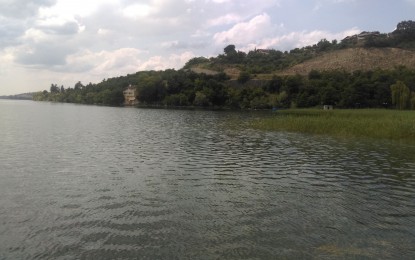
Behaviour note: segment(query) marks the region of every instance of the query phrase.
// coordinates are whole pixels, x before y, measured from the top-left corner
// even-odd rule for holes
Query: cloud
[[[122,48],[112,51],[107,51],[93,52],[89,50],[83,50],[68,56],[65,68],[60,68],[63,70],[68,70],[79,73],[87,73],[91,75],[107,76],[122,75],[132,73],[142,70],[161,70],[171,68],[179,69],[191,58],[195,56],[194,53],[189,51],[176,54],[171,54],[165,57],[158,55],[145,58],[143,57],[149,54],[143,50],[132,48]]]
[[[235,25],[229,30],[220,32],[215,34],[213,38],[217,45],[224,45],[232,43],[235,44],[248,44],[257,41],[262,38],[270,35],[274,30],[269,14],[264,13],[256,16],[247,22],[241,22]]]
[[[24,33],[25,29],[25,27],[23,23],[17,20],[11,19],[5,19],[1,17],[0,18],[0,48],[16,44],[20,43],[19,42],[18,38]]]
[[[138,68],[140,70],[163,70],[167,69],[172,68],[178,69],[184,66],[184,65],[187,61],[195,56],[196,55],[192,52],[182,52],[184,53],[176,54],[172,54],[167,57],[157,56],[152,57],[142,63],[141,64]]]
[[[210,27],[225,25],[236,23],[241,21],[242,19],[239,15],[235,14],[226,14],[226,15],[211,19],[207,21],[207,26]]]
[[[52,17],[50,16],[66,18],[84,17],[92,15],[96,11],[103,6],[112,6],[113,8],[118,6],[120,1],[118,0],[101,0],[97,1],[89,0],[53,0],[54,4],[49,5],[45,5],[40,8],[39,11],[41,17]],[[53,1],[51,0],[40,0],[43,1]]]
[[[151,7],[149,5],[143,4],[135,4],[125,7],[122,11],[123,15],[129,18],[131,18],[133,19],[145,17],[149,15],[151,11]]]
[[[203,30],[199,29],[197,29],[194,33],[190,35],[193,38],[203,38],[211,36],[211,33],[208,31]]]
[[[37,28],[48,34],[67,35],[77,34],[81,28],[79,24],[77,22],[73,21],[64,21],[66,22],[55,24],[47,24],[49,23],[40,24],[35,28]]]
[[[203,48],[207,46],[207,43],[202,41],[194,41],[196,42],[188,41],[183,41],[175,40],[173,41],[169,41],[161,43],[161,47],[165,49],[170,49],[175,50],[182,49],[199,49]]]
[[[317,0],[314,6],[313,11],[319,11],[322,7],[333,4],[340,4],[347,3],[356,2],[356,0],[319,0],[318,2]]]
[[[212,0],[213,3],[217,3],[220,4],[232,1],[230,0]]]
[[[93,52],[89,50],[83,50],[71,55],[67,56],[67,65],[65,69],[67,69],[78,72],[91,72],[95,74],[102,72],[111,72],[117,75],[121,72],[130,73],[136,71],[140,63],[140,55],[144,52],[138,49],[132,48],[122,48],[112,51],[107,51]]]
[[[30,17],[36,15],[41,7],[46,7],[54,5],[56,2],[56,0],[39,0],[35,1],[31,0],[0,0],[0,16],[8,17],[21,18],[25,18]]]
[[[67,44],[54,42],[43,42],[38,44],[34,43],[30,45],[24,45],[17,48],[14,54],[14,60],[19,63],[23,65],[41,67],[50,67],[62,65],[66,64],[66,56],[74,51],[76,48]]]

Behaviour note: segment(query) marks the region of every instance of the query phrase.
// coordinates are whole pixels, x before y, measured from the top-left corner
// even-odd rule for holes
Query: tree
[[[403,21],[399,23],[398,22],[397,29],[392,34],[398,37],[398,42],[401,41],[411,41],[415,40],[415,22],[410,20],[406,21]]]
[[[411,96],[410,103],[412,111],[413,110],[415,110],[415,93],[413,92],[412,91]]]
[[[410,106],[409,105],[411,94],[409,89],[405,84],[405,83],[401,81],[397,81],[395,84],[391,85],[392,104],[396,105],[396,108],[401,109],[406,109]]]
[[[320,72],[314,69],[312,69],[309,73],[308,75],[308,79],[311,80],[317,80],[322,78],[322,76]]]
[[[324,39],[320,40],[317,44],[317,50],[321,52],[328,50],[331,46],[331,44],[328,40]]]
[[[397,28],[396,31],[399,32],[403,32],[414,31],[415,29],[415,22],[411,20],[407,20],[409,21],[403,21],[397,24]]]
[[[237,53],[235,45],[231,44],[232,45],[229,45],[224,48],[224,52],[227,56],[236,55]]]
[[[75,84],[74,89],[77,90],[83,89],[84,85],[79,81]]]
[[[207,106],[209,105],[209,101],[207,97],[203,92],[200,91],[196,92],[196,93],[194,101],[194,105],[199,106]]]
[[[237,80],[239,83],[243,84],[249,81],[250,79],[250,75],[249,73],[245,71],[241,71]]]
[[[59,86],[58,88],[57,84],[51,84],[50,91],[50,93],[59,93]]]
[[[288,95],[286,91],[282,91],[281,94],[280,92],[277,98],[278,106],[283,107],[287,107],[288,105]]]

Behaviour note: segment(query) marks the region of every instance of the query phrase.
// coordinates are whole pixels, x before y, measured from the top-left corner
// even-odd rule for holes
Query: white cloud
[[[217,33],[213,37],[216,44],[220,45],[224,45],[232,43],[235,44],[241,44],[243,45],[258,41],[260,39],[270,35],[274,31],[272,23],[269,15],[265,13],[256,16],[247,22],[242,22],[235,25],[229,30]]]
[[[233,0],[212,0],[213,3],[217,3],[220,4],[232,1]]]
[[[111,5],[118,6],[120,0],[100,0],[98,5],[97,1],[80,0],[56,0],[56,4],[52,6],[44,7],[40,8],[39,12],[41,17],[51,17],[49,16],[62,17],[68,19],[73,18],[79,16],[83,17],[88,16],[95,12],[97,10],[103,5]]]
[[[178,46],[179,45],[179,41],[177,40],[173,40],[175,41],[170,41],[161,43],[161,46],[164,48],[174,48]]]
[[[141,18],[149,15],[151,11],[151,7],[147,5],[143,4],[135,4],[128,6],[123,9],[122,12],[126,17],[134,19]]]
[[[129,48],[123,48],[112,51],[108,51],[92,52],[88,50],[84,50],[72,55],[68,56],[67,63],[64,68],[60,68],[59,71],[70,71],[78,74],[80,78],[89,78],[89,81],[98,81],[105,78],[128,74],[143,70],[162,70],[172,68],[179,69],[190,59],[195,56],[193,52],[185,52],[177,54],[171,54],[166,57],[163,57],[159,55],[146,58],[144,58],[148,53],[139,49]]]
[[[93,52],[89,50],[83,50],[68,56],[66,60],[67,62],[64,68],[60,68],[60,70],[68,70],[80,73],[88,73],[94,75],[99,75],[102,73],[108,74],[109,73],[114,73],[114,75],[118,75],[126,73],[136,72],[140,64],[140,56],[143,52],[142,50],[131,48],[121,48],[113,51],[105,51]]]
[[[192,38],[202,38],[211,36],[211,33],[210,32],[198,29],[199,30],[197,30],[192,34],[191,35]]]
[[[226,25],[236,23],[241,21],[242,19],[239,15],[235,14],[226,14],[226,15],[211,19],[207,21],[207,26],[210,27],[218,26],[222,25]]]
[[[48,38],[47,34],[41,30],[33,28],[31,28],[27,30],[22,37],[22,40],[36,43],[47,40]]]
[[[193,52],[183,52],[185,53],[177,54],[172,54],[167,57],[155,56],[150,58],[139,66],[139,70],[163,70],[167,69],[172,68],[178,69],[184,66],[184,65],[187,61],[195,56]]]

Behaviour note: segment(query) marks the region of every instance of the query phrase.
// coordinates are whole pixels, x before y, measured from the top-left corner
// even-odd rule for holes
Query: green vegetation
[[[178,71],[174,70],[166,70],[164,71],[143,71],[116,78],[107,79],[97,84],[90,83],[85,86],[80,82],[76,83],[73,88],[58,87],[57,84],[52,84],[49,91],[38,92],[34,96],[34,100],[41,101],[66,102],[70,103],[93,104],[118,106],[122,105],[124,101],[123,90],[130,84],[137,86],[138,96],[141,105],[156,106],[224,106],[227,98],[225,88],[223,84],[228,78],[223,72],[215,75],[198,74],[191,71],[182,70]]]
[[[346,38],[339,43],[335,41],[330,42],[324,39],[313,45],[287,52],[257,49],[248,53],[237,51],[235,45],[229,45],[224,48],[224,53],[215,58],[208,59],[203,57],[193,58],[180,70],[144,71],[116,78],[104,79],[101,83],[84,85],[80,82],[69,88],[52,83],[50,90],[37,93],[33,96],[33,100],[119,106],[124,103],[123,90],[130,84],[137,87],[137,98],[141,106],[162,106],[171,107],[184,106],[239,109],[304,108],[315,108],[324,105],[332,105],[338,108],[382,108],[415,109],[415,70],[411,67],[398,66],[387,69],[375,69],[347,71],[343,69],[335,70],[311,70],[306,74],[284,75],[281,70],[322,54],[345,48],[380,46],[378,47],[400,47],[410,48],[415,41],[415,22],[405,21],[398,24],[397,30],[385,36],[377,32],[366,32]]]
[[[227,75],[223,73],[214,75],[198,74],[188,70],[172,70],[139,72],[123,77],[109,79],[97,84],[89,84],[85,86],[79,82],[72,88],[59,87],[55,84],[51,84],[50,91],[45,91],[34,94],[34,100],[91,104],[97,104],[119,106],[124,102],[123,91],[129,84],[137,86],[139,100],[141,105],[148,106],[181,106],[214,107],[237,109],[263,109],[296,107],[300,108],[319,107],[323,105],[333,105],[337,108],[384,108],[415,109],[415,70],[400,67],[393,70],[357,71],[351,73],[343,71],[329,71],[325,72],[311,71],[307,77],[297,75],[275,76],[270,80],[259,81],[250,79],[245,72],[241,72],[239,80],[229,81]]]
[[[257,129],[277,131],[284,131],[299,132],[313,134],[325,134],[340,137],[364,137],[411,141],[415,143],[415,113],[410,111],[386,110],[381,109],[343,110],[327,110],[305,109],[294,109],[290,110],[281,110],[275,113],[274,117],[259,119],[251,123],[251,126]]]

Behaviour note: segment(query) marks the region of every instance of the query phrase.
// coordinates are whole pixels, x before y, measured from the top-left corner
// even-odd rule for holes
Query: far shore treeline
[[[123,90],[131,84],[137,88],[137,98],[140,106],[181,107],[201,107],[242,109],[299,108],[318,107],[324,105],[333,105],[339,108],[384,108],[415,109],[415,68],[398,65],[393,69],[380,68],[365,70],[346,71],[342,69],[324,70],[313,69],[306,75],[284,75],[283,70],[325,53],[348,48],[397,48],[415,51],[415,21],[405,21],[398,24],[394,32],[387,34],[381,34],[377,32],[366,33],[364,41],[359,41],[357,37],[348,37],[340,42],[323,40],[314,45],[286,52],[271,50],[254,50],[247,53],[236,51],[234,44],[224,48],[224,54],[209,59],[202,57],[192,59],[180,70],[169,69],[164,71],[143,71],[119,77],[106,79],[97,84],[84,85],[80,82],[69,88],[52,84],[48,90],[34,94],[33,100],[118,106],[124,103]],[[235,76],[228,72],[233,70],[239,72]]]

